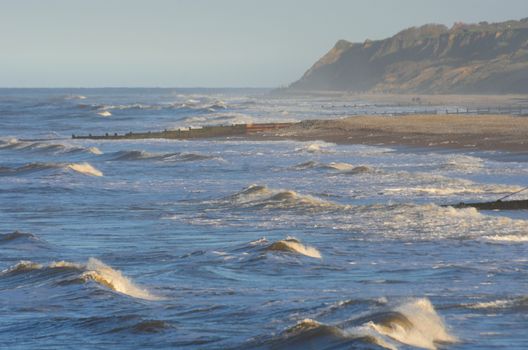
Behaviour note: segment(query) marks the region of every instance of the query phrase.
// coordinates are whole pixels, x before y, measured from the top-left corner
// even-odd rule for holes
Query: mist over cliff
[[[451,28],[442,25],[432,24],[406,29],[387,39],[374,41],[368,40],[362,43],[353,43],[340,39],[331,50],[320,59],[297,81],[291,84],[285,91],[334,91],[396,93],[493,93],[497,94],[512,93],[528,93],[528,17],[519,21],[510,21],[498,23],[456,24]]]

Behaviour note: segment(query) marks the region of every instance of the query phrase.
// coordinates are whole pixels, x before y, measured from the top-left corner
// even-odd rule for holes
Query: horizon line
[[[168,87],[160,86],[0,86],[0,89],[278,89],[282,87],[280,86],[269,87],[263,86],[264,87],[252,86],[216,86],[212,87],[196,86],[166,86]]]

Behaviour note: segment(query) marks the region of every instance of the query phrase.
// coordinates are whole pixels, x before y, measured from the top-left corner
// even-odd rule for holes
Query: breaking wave
[[[265,249],[268,251],[273,251],[290,252],[310,257],[315,258],[321,259],[322,257],[321,253],[316,248],[306,245],[302,244],[300,241],[295,238],[288,237],[288,238],[274,242]]]
[[[152,153],[140,150],[133,150],[131,151],[125,151],[117,152],[112,160],[117,161],[136,161],[145,160],[182,162],[183,161],[196,161],[212,159],[215,158],[210,156],[200,154],[192,153],[182,153],[178,152],[172,153]]]
[[[70,170],[81,174],[99,177],[103,176],[103,173],[88,163],[84,162],[80,163],[31,163],[18,167],[11,168],[9,167],[0,167],[0,176],[12,176],[28,174],[35,172],[43,171],[48,170]]]
[[[312,319],[305,319],[299,322],[294,326],[286,330],[279,336],[259,344],[251,344],[256,348],[264,348],[303,349],[307,348],[330,349],[345,347],[354,348],[370,344],[389,349],[398,349],[399,345],[416,347],[424,349],[436,350],[438,345],[457,342],[457,338],[449,333],[444,323],[429,300],[425,298],[411,300],[391,309],[348,320],[335,325],[324,324]]]
[[[39,240],[38,237],[30,233],[26,233],[18,231],[14,231],[14,232],[6,234],[0,234],[0,244],[15,241],[22,241],[20,240],[27,241],[35,241]]]
[[[130,279],[124,276],[120,271],[113,268],[94,258],[90,258],[86,264],[82,264],[64,261],[53,262],[46,265],[30,261],[22,261],[0,272],[0,278],[10,277],[33,271],[37,271],[42,274],[39,278],[60,279],[55,281],[58,285],[72,283],[93,281],[111,290],[136,298],[148,300],[160,300],[160,297],[154,295],[144,288],[137,285]],[[61,276],[55,272],[60,271],[74,271],[75,274],[72,279],[71,274]],[[33,276],[25,276],[25,282]]]
[[[0,149],[4,149],[39,152],[55,154],[58,153],[89,153],[99,155],[103,153],[96,147],[78,147],[61,144],[56,144],[43,141],[25,141],[14,138],[10,138],[8,139],[0,139]]]
[[[306,209],[310,210],[325,209],[339,209],[345,206],[308,195],[303,195],[291,190],[281,190],[269,189],[268,187],[260,185],[250,185],[250,186],[228,198],[229,202],[240,207],[250,207],[270,209]]]
[[[63,98],[66,100],[82,100],[86,99],[86,96],[82,95],[68,95]]]
[[[321,169],[333,171],[340,173],[347,174],[358,174],[363,173],[372,172],[372,168],[365,166],[355,166],[351,164],[342,162],[331,162],[326,164],[324,163],[320,163],[313,161],[309,161],[307,162],[301,163],[294,166],[293,169],[299,170],[316,169]]]
[[[394,193],[410,195],[421,194],[439,196],[461,195],[476,194],[506,194],[515,192],[521,190],[523,187],[516,186],[485,184],[478,184],[467,181],[458,181],[461,183],[448,184],[443,187],[401,187],[384,189],[386,194]]]
[[[98,112],[97,114],[100,116],[104,117],[108,117],[112,116],[112,113],[109,111],[105,110],[105,111]]]
[[[126,277],[118,270],[116,270],[94,258],[90,258],[85,268],[86,270],[80,277],[86,280],[92,280],[113,290],[121,293],[127,295],[137,298],[149,300],[159,300],[160,298],[152,294],[147,290],[134,284],[130,279]]]
[[[334,146],[336,145],[332,143],[323,142],[321,141],[322,142],[317,142],[308,144],[302,147],[298,148],[295,149],[296,152],[319,153],[331,153],[332,151],[328,149],[329,147]]]
[[[71,163],[67,165],[68,168],[82,174],[100,177],[103,176],[103,173],[88,163],[84,162],[86,163]]]
[[[362,240],[376,241],[381,240],[410,240],[414,241],[423,240],[453,239],[460,240],[485,240],[489,242],[498,242],[509,240],[516,243],[522,242],[528,231],[528,221],[501,216],[484,214],[473,208],[464,208],[444,207],[433,204],[391,204],[374,204],[370,205],[358,205],[345,207],[338,215],[325,215],[317,218],[318,226],[350,233]],[[499,237],[494,241],[489,240],[490,236],[489,232],[497,232]],[[287,220],[296,220],[293,216]],[[300,226],[307,223],[299,222]]]
[[[249,124],[254,123],[254,119],[250,116],[245,114],[239,113],[219,113],[217,114],[199,115],[186,118],[182,120],[183,125],[189,127],[189,126],[220,125]]]
[[[211,112],[215,112],[219,110],[225,110],[229,108],[226,102],[222,100],[216,100],[212,101],[210,100],[202,101],[195,99],[189,99],[182,103],[176,103],[164,105],[165,108],[190,110],[196,111]]]
[[[517,312],[521,312],[528,311],[528,296],[521,296],[508,299],[501,299],[489,301],[466,304],[462,305],[463,307],[471,309],[480,310],[489,310],[489,311],[505,309]]]
[[[182,103],[165,103],[153,104],[135,103],[118,105],[106,104],[78,104],[77,107],[81,109],[88,109],[95,110],[97,114],[104,116],[108,116],[112,115],[111,111],[142,110],[178,110],[198,112],[215,112],[228,109],[228,106],[226,102],[221,100],[207,101],[202,101],[190,99]],[[110,114],[103,115],[106,112]]]
[[[487,236],[483,236],[483,239],[489,241],[493,242],[510,243],[524,243],[528,242],[528,236],[524,235],[491,235]]]

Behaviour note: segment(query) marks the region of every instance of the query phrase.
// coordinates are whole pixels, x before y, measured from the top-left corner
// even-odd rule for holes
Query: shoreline
[[[404,146],[423,149],[452,149],[470,151],[504,151],[514,153],[528,153],[528,117],[519,117],[500,115],[475,115],[469,116],[447,115],[413,115],[396,117],[380,116],[357,116],[334,120],[321,120],[305,121],[279,130],[246,135],[242,138],[254,140],[281,140],[288,139],[302,141],[313,141],[317,140],[339,144],[360,144],[382,146]]]
[[[120,134],[88,135],[81,136],[72,135],[73,139],[111,140],[134,139],[205,139],[274,140],[323,141],[338,144],[361,144],[379,146],[400,146],[418,149],[448,149],[468,151],[503,151],[515,154],[528,154],[528,117],[521,116],[482,114],[478,115],[436,114],[426,115],[411,115],[397,116],[375,115],[351,116],[340,119],[318,120],[308,120],[291,123],[270,123],[217,126],[206,126],[194,129],[154,131]]]

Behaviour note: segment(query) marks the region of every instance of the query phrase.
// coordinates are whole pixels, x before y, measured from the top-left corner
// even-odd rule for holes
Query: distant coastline
[[[456,23],[452,28],[437,24],[432,24],[406,29],[387,39],[373,41],[368,39],[362,43],[352,43],[345,40],[339,40],[332,49],[320,59],[298,80],[279,92],[338,91],[360,93],[414,93],[437,94],[499,94],[528,93],[528,18],[496,23],[481,22],[477,24]]]

